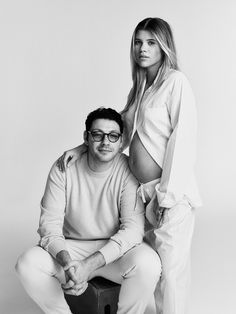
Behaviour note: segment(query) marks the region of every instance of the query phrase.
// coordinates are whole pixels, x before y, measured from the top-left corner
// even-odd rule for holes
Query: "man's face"
[[[87,142],[90,161],[97,164],[100,163],[111,163],[119,151],[122,145],[122,138],[123,137],[119,136],[120,132],[120,128],[117,122],[113,120],[103,119],[97,119],[93,121],[90,131],[85,133],[85,142]],[[100,141],[96,141],[99,137],[103,139]],[[110,142],[117,139],[118,136],[118,140],[115,142]],[[109,136],[103,134],[103,133],[110,134]],[[110,140],[109,139],[110,136]]]

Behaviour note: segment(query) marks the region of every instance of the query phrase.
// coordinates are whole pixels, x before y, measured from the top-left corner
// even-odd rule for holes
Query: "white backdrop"
[[[236,134],[235,120],[236,44],[236,2],[232,0],[172,0],[98,0],[20,0],[0,0],[0,108],[1,171],[0,268],[0,313],[9,314],[41,313],[24,292],[14,273],[14,265],[18,255],[38,240],[37,229],[39,214],[39,205],[48,172],[51,165],[63,151],[75,146],[82,141],[82,134],[87,113],[102,105],[120,110],[124,107],[131,84],[129,57],[130,40],[134,28],[141,19],[150,16],[156,16],[166,19],[171,25],[174,32],[181,68],[189,78],[196,94],[199,124],[197,175],[204,205],[198,212],[192,252],[192,285],[190,301],[190,314],[235,314],[234,300],[236,273],[235,269],[236,253],[233,241],[236,237],[234,229],[236,213],[234,185],[236,152],[234,135]]]

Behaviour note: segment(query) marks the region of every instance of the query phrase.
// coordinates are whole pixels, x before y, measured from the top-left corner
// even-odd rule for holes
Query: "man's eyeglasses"
[[[87,131],[87,133],[91,134],[92,138],[95,142],[100,142],[104,140],[105,136],[107,136],[108,140],[112,143],[114,143],[118,141],[121,136],[121,134],[119,133],[114,132],[106,133],[105,133],[101,131]]]

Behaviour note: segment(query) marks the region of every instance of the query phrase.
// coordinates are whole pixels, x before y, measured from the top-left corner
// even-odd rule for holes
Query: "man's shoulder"
[[[124,162],[124,164],[128,165],[128,156],[126,154],[122,153],[120,153],[120,158],[121,162]]]
[[[49,171],[48,176],[48,180],[52,181],[56,183],[63,182],[65,181],[65,176],[66,176],[65,172],[60,171],[58,165],[57,166],[57,161],[55,161],[52,165]]]
[[[128,156],[123,153],[119,153],[121,154],[118,154],[116,158],[117,158],[116,164],[122,168],[126,169],[130,171],[129,168],[128,160]]]
[[[49,172],[49,174],[55,174],[60,173],[59,167],[57,165],[57,161],[58,160],[54,161],[51,165]]]
[[[129,167],[129,163],[128,160],[129,160],[128,156],[123,153],[121,153],[117,158],[116,167],[115,167],[117,172],[124,178],[126,179],[128,178],[133,181],[137,181],[133,174],[132,173]]]

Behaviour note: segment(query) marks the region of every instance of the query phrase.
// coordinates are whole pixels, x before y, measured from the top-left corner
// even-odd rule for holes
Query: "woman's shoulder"
[[[178,70],[175,70],[171,69],[167,74],[164,83],[168,89],[172,91],[177,89],[178,90],[184,88],[191,88],[191,84],[190,84],[188,79],[184,73]]]
[[[176,82],[180,81],[178,82],[188,81],[188,80],[185,74],[182,72],[178,70],[172,69],[170,69],[166,75],[166,81],[168,80],[170,82]]]

